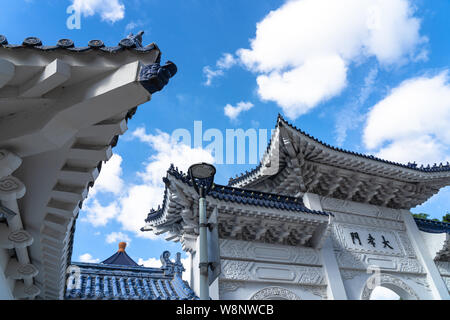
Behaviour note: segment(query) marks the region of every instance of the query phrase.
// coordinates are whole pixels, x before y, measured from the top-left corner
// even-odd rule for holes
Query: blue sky
[[[78,219],[72,260],[103,261],[117,250],[117,241],[125,240],[130,243],[127,251],[135,260],[153,266],[163,250],[181,251],[180,245],[138,231],[149,209],[161,203],[163,197],[161,178],[172,161],[184,170],[193,162],[213,159],[209,151],[182,144],[169,139],[173,131],[180,128],[189,130],[193,136],[194,121],[202,121],[203,130],[218,129],[225,135],[225,129],[273,129],[278,112],[300,128],[327,143],[357,152],[373,154],[389,160],[404,162],[432,163],[450,160],[450,67],[449,2],[445,0],[346,1],[312,0],[285,1],[273,0],[196,0],[190,1],[164,0],[57,0],[2,0],[0,31],[12,43],[21,43],[26,36],[37,36],[48,46],[63,38],[70,38],[79,46],[85,46],[90,39],[101,39],[108,45],[115,45],[130,32],[144,31],[144,45],[155,41],[161,49],[163,61],[170,60],[176,63],[179,71],[163,91],[154,95],[151,102],[141,106],[114,151],[116,155],[105,166]],[[450,188],[446,189],[412,212],[426,212],[440,219],[450,208]],[[255,166],[255,164],[218,164],[216,182],[226,184],[229,178]],[[67,29],[67,7],[73,4],[82,12],[80,29]]]

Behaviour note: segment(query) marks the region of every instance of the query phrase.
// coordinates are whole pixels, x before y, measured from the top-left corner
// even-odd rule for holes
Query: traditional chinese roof
[[[266,151],[259,165],[254,169],[234,179],[230,179],[229,186],[238,187],[261,191],[271,190],[272,192],[290,195],[296,195],[306,192],[311,192],[324,196],[350,200],[395,208],[403,208],[408,209],[424,202],[441,188],[450,185],[450,164],[444,164],[418,167],[415,163],[402,164],[380,159],[370,155],[366,155],[334,147],[315,138],[289,123],[279,114],[276,126]]]
[[[254,237],[256,241],[275,241],[307,245],[313,234],[322,232],[324,226],[328,225],[331,213],[313,210],[306,207],[301,198],[297,198],[264,192],[257,192],[249,190],[214,184],[207,196],[208,211],[212,212],[216,207],[219,211],[219,235],[223,238],[250,238]],[[168,240],[181,241],[183,245],[185,240],[188,235],[194,236],[197,232],[198,222],[198,198],[191,181],[187,175],[179,171],[172,165],[167,172],[167,176],[163,179],[166,185],[162,207],[151,211],[145,221],[146,225],[141,231],[154,230],[156,234],[169,232]]]
[[[438,221],[434,221],[429,219],[414,218],[415,221],[419,229],[419,230],[430,233],[450,233],[450,223]]]
[[[119,137],[127,130],[127,123],[135,113],[138,106],[150,100],[153,94],[162,89],[176,72],[176,65],[170,62],[160,66],[161,53],[156,44],[142,45],[142,32],[121,40],[118,46],[108,46],[99,40],[93,40],[84,46],[77,46],[69,39],[58,40],[55,45],[42,43],[38,38],[30,37],[17,45],[9,44],[5,36],[0,36],[0,155],[20,159],[20,163],[11,170],[4,171],[0,163],[0,179],[19,179],[24,190],[19,205],[20,216],[24,226],[30,230],[31,245],[26,248],[31,262],[38,270],[37,275],[30,280],[34,285],[32,293],[26,296],[47,299],[59,299],[63,298],[65,271],[71,259],[74,226],[83,202],[99,174],[103,163],[110,159]],[[5,213],[1,212],[0,220],[5,220]]]
[[[120,53],[126,50],[130,50],[136,53],[142,54],[143,53],[148,53],[154,50],[160,51],[158,47],[154,42],[145,46],[142,46],[142,31],[138,35],[122,39],[116,46],[106,46],[102,40],[90,40],[85,46],[75,46],[74,40],[68,39],[59,39],[55,45],[44,45],[40,39],[36,37],[26,37],[21,44],[9,44],[6,36],[0,34],[0,47],[17,50],[22,49],[30,49],[30,48],[44,52],[53,52],[64,51],[67,53],[76,53],[95,52],[111,54],[112,53]]]
[[[90,300],[100,299],[105,300],[192,300],[198,298],[189,286],[187,282],[182,280],[182,273],[184,270],[180,260],[180,254],[177,254],[177,258],[175,262],[169,260],[170,253],[166,250],[161,256],[162,268],[150,268],[139,266],[97,263],[86,263],[74,262],[69,268],[69,274],[65,294],[65,300],[81,299]]]
[[[302,199],[288,196],[264,192],[260,192],[216,184],[214,184],[211,189],[208,195],[209,196],[215,199],[240,204],[265,207],[268,208],[291,211],[295,211],[325,216],[332,215],[331,213],[308,209],[303,203]],[[191,187],[193,186],[191,180],[187,175],[180,172],[172,165],[171,165],[167,173]],[[156,210],[152,210],[145,221],[150,222],[160,217],[163,213],[167,203],[165,195],[162,206]],[[167,195],[167,187],[164,194]]]

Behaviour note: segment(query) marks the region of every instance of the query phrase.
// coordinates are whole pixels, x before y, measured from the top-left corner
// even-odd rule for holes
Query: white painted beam
[[[98,124],[91,126],[88,128],[84,129],[77,134],[77,137],[84,138],[96,137],[110,135],[114,136],[117,135],[121,135],[126,132],[127,128],[127,124],[125,120],[121,120],[120,122],[108,124]]]
[[[0,59],[0,88],[4,87],[14,76],[15,72],[15,68],[14,64],[9,61],[5,59]]]
[[[109,160],[112,156],[112,151],[111,146],[107,146],[98,148],[99,147],[81,146],[77,146],[70,149],[69,154],[69,159],[79,159],[88,160],[101,161],[99,160],[105,161]]]
[[[57,59],[48,65],[47,65],[43,72],[34,77],[26,83],[21,86],[19,91],[21,97],[28,98],[33,98],[40,97],[45,94],[56,88],[65,82],[70,79],[71,73],[71,66],[58,59]]]

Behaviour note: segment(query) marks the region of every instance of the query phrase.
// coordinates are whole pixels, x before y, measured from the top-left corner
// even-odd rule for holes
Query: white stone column
[[[28,232],[24,230],[17,201],[25,195],[26,189],[22,182],[13,176],[9,175],[19,167],[21,163],[21,159],[15,155],[5,150],[0,150],[0,174],[9,174],[0,178],[0,204],[9,211],[6,215],[8,226],[4,225],[0,225],[0,248],[7,249],[15,249],[17,258],[9,259],[4,272],[5,277],[11,279],[16,280],[13,294],[15,298],[32,298],[39,294],[39,289],[33,283],[33,277],[38,274],[38,269],[30,263],[27,247],[32,244],[33,239]]]
[[[433,295],[435,299],[446,300],[450,300],[450,296],[447,288],[436,266],[425,245],[425,243],[410,211],[406,210],[402,210],[403,218],[409,238],[417,255],[419,260],[422,264],[427,274],[427,278],[431,288]]]
[[[334,251],[332,241],[328,235],[324,235],[328,238],[324,240],[324,244],[320,250],[320,253],[324,271],[327,281],[327,293],[328,299],[333,300],[346,300],[348,299],[347,295],[340,272]],[[324,211],[321,205],[319,196],[315,194],[309,193],[305,193],[303,196],[303,201],[306,207],[312,210]]]

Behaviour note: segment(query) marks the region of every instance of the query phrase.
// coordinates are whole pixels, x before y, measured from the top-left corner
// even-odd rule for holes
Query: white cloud
[[[85,16],[92,16],[98,13],[101,17],[102,21],[108,21],[112,23],[123,19],[125,14],[125,6],[121,1],[117,0],[72,0],[74,8]]]
[[[369,112],[364,132],[363,141],[369,150],[377,152],[377,156],[391,160],[405,163],[411,161],[415,161],[424,164],[450,160],[450,102],[449,70],[445,70],[436,75],[417,77],[403,82],[395,88],[381,101],[376,104]]]
[[[238,117],[241,112],[250,110],[254,106],[252,103],[248,102],[241,101],[235,106],[228,104],[224,107],[224,114],[232,120],[234,120]]]
[[[128,247],[131,241],[132,241],[130,237],[126,234],[121,232],[112,232],[106,236],[106,242],[110,244],[113,243],[126,242],[127,244]]]
[[[101,260],[99,259],[94,259],[91,254],[87,253],[80,255],[79,258],[80,262],[91,263],[97,263]]]
[[[217,77],[225,75],[224,74],[224,70],[227,70],[234,66],[238,61],[232,54],[228,53],[224,53],[220,59],[216,62],[216,68],[215,70],[213,69],[209,66],[205,66],[203,69],[204,76],[206,77],[206,81],[205,81],[204,85],[209,86],[212,84],[212,80]]]
[[[250,49],[239,49],[237,54],[243,64],[257,75],[258,92],[262,100],[275,101],[290,118],[295,118],[307,112],[322,102],[337,95],[347,86],[347,71],[351,63],[360,63],[371,57],[375,57],[382,66],[389,66],[395,64],[402,64],[410,60],[424,59],[426,54],[421,45],[428,40],[419,34],[420,20],[413,16],[414,12],[413,8],[407,0],[298,0],[287,2],[278,9],[269,13],[256,27],[256,37],[250,41]]]
[[[372,292],[370,298],[370,300],[398,300],[401,298],[395,292],[387,288],[381,287],[382,286],[377,286]]]
[[[86,213],[86,217],[80,218],[84,221],[91,223],[94,227],[98,227],[105,226],[109,221],[117,216],[119,212],[119,208],[117,202],[113,202],[106,206],[101,205],[99,201],[95,197],[89,199],[89,201],[85,203],[84,209]]]
[[[151,208],[156,208],[162,204],[165,186],[162,179],[166,174],[170,164],[174,164],[178,169],[186,172],[191,163],[204,162],[214,163],[214,158],[210,152],[199,148],[192,148],[181,142],[175,141],[169,134],[159,131],[154,135],[147,133],[144,127],[137,129],[131,134],[132,138],[137,138],[141,142],[148,144],[154,153],[148,160],[143,170],[135,174],[141,180],[136,183],[126,183],[123,179],[122,158],[116,154],[105,165],[84,207],[86,215],[81,220],[90,223],[95,227],[105,226],[109,221],[114,220],[121,223],[122,231],[132,232],[137,236],[152,239],[160,238],[152,232],[141,232],[140,229],[144,226],[146,218]],[[101,192],[114,195],[114,199],[106,207],[100,203],[98,197]],[[114,232],[107,237],[107,241],[115,242],[121,240],[119,236],[123,236],[122,241],[130,241],[128,236],[120,232]]]
[[[137,263],[140,265],[143,265],[144,267],[153,268],[160,268],[162,264],[161,263],[160,259],[152,258],[150,258],[146,260],[142,259],[144,258],[139,258]]]
[[[237,62],[236,58],[231,54],[229,53],[224,53],[220,59],[216,62],[216,66],[221,69],[228,69],[235,65]]]
[[[103,164],[102,169],[99,176],[95,182],[94,187],[90,191],[90,196],[93,196],[98,193],[111,193],[117,195],[121,193],[124,186],[124,182],[121,177],[122,173],[122,169],[121,165],[123,160],[121,156],[115,153],[107,162]]]
[[[186,172],[189,166],[194,163],[201,162],[206,162],[213,163],[214,159],[210,152],[204,150],[199,148],[192,148],[180,142],[175,141],[166,133],[158,131],[156,135],[147,134],[144,128],[138,128],[131,134],[142,142],[147,143],[156,153],[149,158],[144,170],[137,175],[142,179],[142,184],[129,185],[126,191],[119,200],[120,206],[120,212],[116,218],[122,225],[123,230],[135,232],[137,236],[153,239],[158,237],[152,232],[141,232],[140,229],[145,223],[144,221],[148,214],[151,208],[156,208],[163,203],[164,185],[162,178],[165,176],[170,165],[172,163],[181,170]]]

